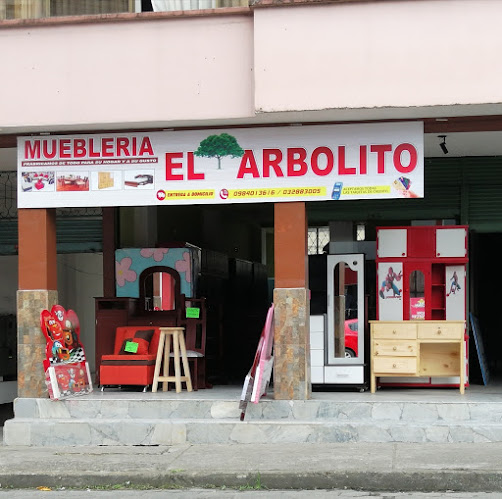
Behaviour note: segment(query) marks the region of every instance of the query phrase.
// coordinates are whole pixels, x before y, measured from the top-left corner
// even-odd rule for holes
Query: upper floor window
[[[248,6],[248,0],[84,0],[0,0],[0,20],[11,19],[30,19],[67,16],[94,15],[117,13],[135,13],[152,11],[159,12],[211,9]]]
[[[248,6],[248,0],[150,0],[153,10],[157,12],[168,11],[191,10],[211,9],[229,7]]]

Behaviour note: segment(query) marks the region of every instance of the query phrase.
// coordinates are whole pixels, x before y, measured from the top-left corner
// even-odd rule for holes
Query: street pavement
[[[498,499],[502,497],[502,493],[467,493],[449,492],[435,493],[385,492],[379,493],[363,491],[343,490],[305,490],[301,491],[281,490],[230,490],[226,489],[154,490],[126,490],[98,491],[93,489],[75,490],[69,490],[65,489],[52,491],[40,490],[0,490],[0,499],[32,499],[36,498],[53,499],[151,499],[260,499],[355,499],[373,498],[388,499]]]
[[[283,490],[293,498],[292,492],[308,489],[335,490],[359,490],[382,494],[386,492],[435,492],[448,495],[454,492],[474,494],[480,492],[496,492],[502,499],[502,443],[459,443],[437,444],[381,443],[347,443],[332,444],[265,444],[201,445],[98,447],[28,447],[0,446],[0,483],[2,494],[5,489],[35,489],[40,486],[55,489],[134,489],[138,492],[146,488],[175,490],[180,489],[233,489],[242,491]]]

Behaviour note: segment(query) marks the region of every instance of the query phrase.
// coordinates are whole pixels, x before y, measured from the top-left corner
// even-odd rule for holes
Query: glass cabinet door
[[[327,297],[328,301],[327,314],[327,364],[356,364],[362,362],[364,357],[364,254],[351,254],[349,255],[328,255],[327,272]]]

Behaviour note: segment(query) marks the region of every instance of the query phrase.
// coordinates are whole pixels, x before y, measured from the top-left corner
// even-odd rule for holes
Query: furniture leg
[[[184,373],[186,380],[187,391],[192,391],[192,386],[191,377],[187,355],[184,337],[182,331],[179,335],[179,339],[182,357],[182,361],[183,365]]]
[[[163,375],[164,379],[163,384],[163,391],[166,392],[168,388],[168,383],[167,378],[169,375],[169,367],[170,353],[171,339],[171,335],[167,334],[166,333],[165,338],[164,359],[163,364],[164,368],[163,369]]]
[[[464,338],[462,342],[461,340],[460,349],[460,394],[464,394],[465,390],[465,375],[466,371],[465,362],[465,340]]]
[[[194,391],[197,391],[198,389],[199,380],[198,377],[198,362],[196,358],[192,363],[193,365],[193,375],[192,379],[193,379],[192,383],[192,387]]]
[[[181,381],[180,356],[180,352],[179,345],[180,347],[179,339],[180,335],[178,331],[173,335],[174,351],[174,358],[175,380],[176,392],[179,393],[181,392]]]
[[[154,394],[157,390],[159,379],[163,350],[164,350],[165,338],[166,334],[163,332],[161,332],[159,338],[159,343],[158,347],[155,367],[154,376],[152,387],[152,391]]]

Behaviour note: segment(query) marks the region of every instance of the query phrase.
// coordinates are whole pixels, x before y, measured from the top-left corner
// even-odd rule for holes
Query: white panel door
[[[405,257],[407,253],[407,229],[379,229],[377,236],[378,240],[377,251],[377,255],[379,258],[394,257]]]
[[[403,285],[402,278],[403,264],[398,262],[391,263],[387,262],[383,263],[381,262],[377,264],[378,293],[378,319],[384,321],[403,321],[403,306],[402,293]]]
[[[445,229],[436,229],[436,257],[466,257],[467,252],[466,245],[466,228],[445,228]]]
[[[466,305],[466,297],[465,293],[466,283],[465,265],[457,265],[455,266],[445,266],[445,273],[446,313],[446,320],[466,320],[466,315],[465,311]]]

